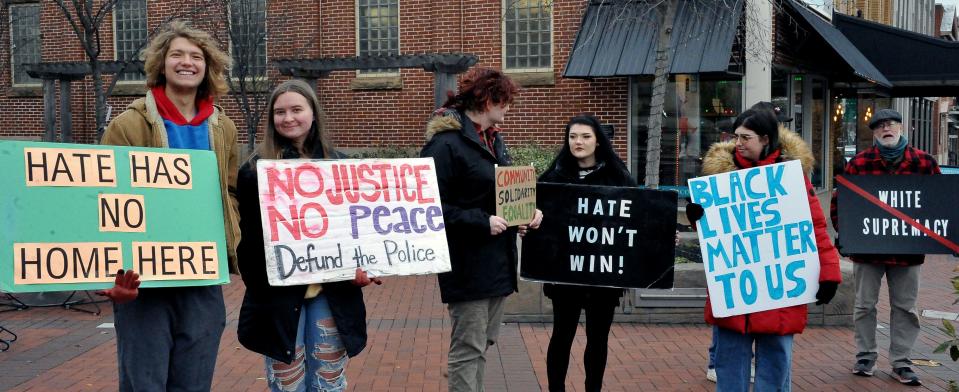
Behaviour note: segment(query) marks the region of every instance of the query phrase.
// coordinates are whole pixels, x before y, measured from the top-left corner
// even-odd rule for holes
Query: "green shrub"
[[[533,141],[528,141],[523,143],[511,145],[509,151],[513,164],[519,166],[532,164],[536,170],[537,175],[541,174],[546,170],[561,147],[562,146],[553,146],[545,147],[537,144]]]

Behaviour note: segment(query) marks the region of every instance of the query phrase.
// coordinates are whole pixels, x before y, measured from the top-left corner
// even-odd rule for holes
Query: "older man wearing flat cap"
[[[920,327],[916,307],[920,275],[920,267],[924,260],[924,255],[868,254],[849,255],[854,264],[854,280],[856,296],[854,310],[854,323],[857,351],[853,374],[866,377],[872,376],[878,355],[876,342],[877,314],[876,306],[883,276],[885,275],[889,289],[890,315],[890,337],[889,358],[894,377],[903,384],[915,386],[921,385],[918,375],[911,369],[910,353],[917,338]],[[902,115],[891,109],[882,109],[877,111],[868,124],[873,133],[874,145],[853,157],[845,167],[844,173],[848,175],[922,175],[939,174],[940,170],[936,161],[931,155],[908,144],[907,137],[903,134]],[[838,218],[837,191],[833,195],[831,203],[831,217],[834,228],[838,231]],[[840,247],[840,239],[836,238],[837,247]]]

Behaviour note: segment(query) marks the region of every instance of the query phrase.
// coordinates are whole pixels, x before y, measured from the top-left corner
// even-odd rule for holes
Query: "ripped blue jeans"
[[[321,294],[314,298],[306,300],[301,311],[297,333],[294,359],[290,365],[265,356],[267,380],[271,391],[278,392],[335,391],[345,391],[347,386],[345,368],[348,358],[345,348],[341,340],[325,296]]]

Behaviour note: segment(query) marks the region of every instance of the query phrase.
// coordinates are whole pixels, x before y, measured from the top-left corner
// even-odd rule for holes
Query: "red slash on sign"
[[[841,185],[851,190],[870,202],[888,212],[894,216],[908,223],[912,226],[935,240],[950,249],[955,253],[959,253],[959,245],[958,245],[939,235],[933,231],[920,224],[910,217],[903,213],[891,207],[866,191],[847,180],[841,176],[836,176],[835,179]]]

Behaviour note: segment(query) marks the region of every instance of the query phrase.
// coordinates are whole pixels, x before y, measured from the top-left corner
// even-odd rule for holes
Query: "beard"
[[[897,146],[902,136],[901,134],[894,138],[880,138],[876,139],[877,143],[887,148],[893,148]]]

